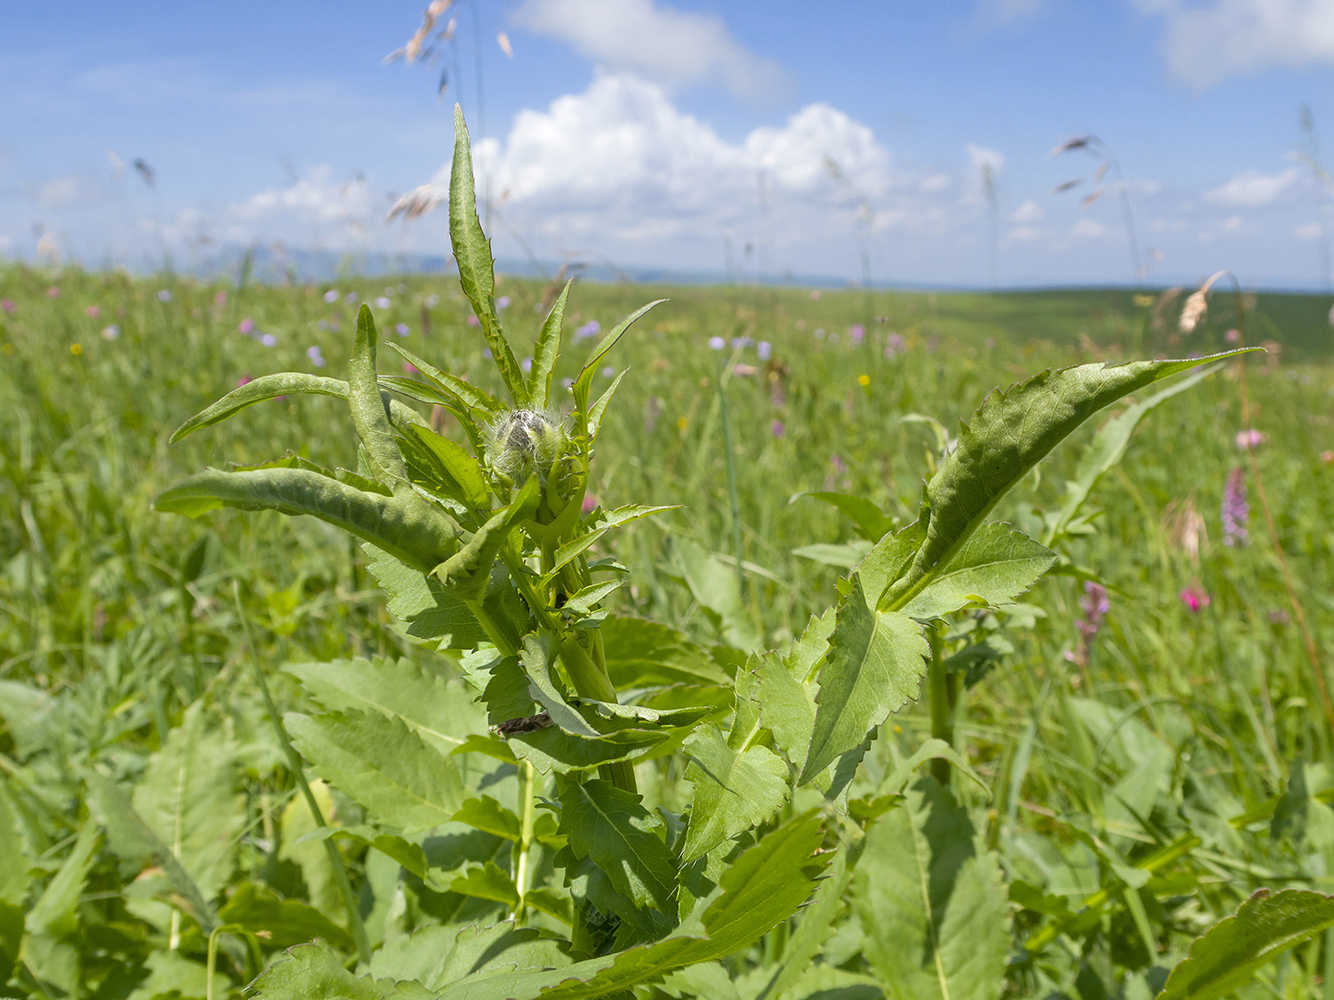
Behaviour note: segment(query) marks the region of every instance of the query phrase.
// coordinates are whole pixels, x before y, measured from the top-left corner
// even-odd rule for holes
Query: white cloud
[[[1017,224],[1027,224],[1042,221],[1045,217],[1045,212],[1034,200],[1025,200],[1010,217],[1011,221]]]
[[[1298,179],[1299,171],[1295,166],[1276,174],[1264,174],[1253,169],[1244,171],[1222,185],[1207,192],[1204,196],[1206,200],[1229,207],[1261,207],[1272,203]]]
[[[1200,91],[1226,78],[1249,74],[1276,66],[1295,68],[1334,62],[1334,0],[1215,0],[1187,5],[1183,0],[1134,0],[1147,13],[1161,15],[1165,20],[1163,47],[1169,71]]]
[[[934,173],[922,178],[919,183],[919,189],[925,194],[938,193],[947,189],[954,183],[954,177],[947,173]]]
[[[363,180],[357,179],[342,181],[335,179],[331,168],[327,165],[317,167],[286,187],[268,189],[253,194],[243,202],[232,206],[230,214],[240,219],[255,220],[280,214],[289,214],[300,221],[315,222],[344,221],[367,216],[369,208],[367,188]]]
[[[975,175],[980,175],[984,168],[989,167],[994,175],[999,174],[1004,165],[1005,159],[1004,155],[997,150],[969,143],[966,148],[972,170]]]
[[[1106,235],[1108,231],[1106,226],[1090,218],[1084,217],[1078,220],[1071,229],[1071,235],[1080,238],[1100,238]]]
[[[1315,222],[1300,225],[1294,228],[1293,234],[1296,238],[1307,241],[1312,241],[1321,238],[1323,234],[1323,227],[1319,222]]]
[[[1221,225],[1221,229],[1226,232],[1236,232],[1241,230],[1243,226],[1243,219],[1239,216],[1233,215],[1224,219]]]
[[[755,128],[738,143],[726,142],[706,124],[675,107],[662,87],[630,75],[600,74],[584,93],[557,98],[545,112],[528,109],[519,113],[505,142],[487,139],[475,146],[479,175],[486,175],[503,211],[532,213],[532,224],[564,244],[599,235],[640,242],[681,235],[705,240],[755,218],[763,182],[770,214],[796,237],[834,229],[845,233],[863,198],[873,201],[884,196],[890,187],[890,155],[869,129],[826,103],[810,104],[780,126]],[[436,176],[441,183],[449,172],[446,164]],[[803,220],[800,234],[792,222],[799,216]]]
[[[1032,242],[1042,237],[1042,231],[1035,226],[1020,225],[1012,228],[1007,235],[1008,240],[1019,242]]]
[[[631,72],[672,88],[719,81],[736,95],[749,98],[766,96],[785,87],[786,77],[777,63],[754,54],[738,42],[717,15],[682,11],[647,0],[526,0],[512,15],[513,24],[536,34],[566,42],[601,67],[614,72]]]
[[[67,175],[50,179],[41,184],[37,194],[38,204],[44,207],[60,207],[74,202],[80,196],[80,185],[77,177]]]

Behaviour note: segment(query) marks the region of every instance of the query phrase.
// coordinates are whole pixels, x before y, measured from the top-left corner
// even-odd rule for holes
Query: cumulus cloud
[[[1082,217],[1072,226],[1071,235],[1076,237],[1089,239],[1100,238],[1106,235],[1108,231],[1106,226],[1090,218]]]
[[[1297,68],[1334,62],[1334,0],[1214,0],[1188,4],[1182,0],[1133,0],[1142,10],[1165,18],[1163,48],[1169,71],[1199,91],[1230,77],[1249,74],[1276,66]]]
[[[514,25],[533,33],[565,42],[601,67],[614,72],[630,72],[671,88],[714,82],[721,83],[738,96],[749,98],[766,96],[786,87],[786,76],[777,63],[753,53],[736,40],[717,15],[682,11],[647,0],[525,0],[512,16]]]
[[[817,232],[833,225],[846,231],[847,218],[830,218],[830,208],[855,209],[849,202],[883,197],[891,183],[890,154],[869,129],[825,102],[801,108],[782,125],[756,128],[735,144],[722,139],[711,127],[674,106],[663,87],[628,74],[600,74],[583,93],[557,98],[545,112],[529,109],[519,113],[506,140],[486,139],[475,146],[479,174],[486,177],[503,210],[528,212],[548,234],[569,240],[595,233],[633,241],[687,234],[706,239],[754,216],[762,184],[771,213],[790,222],[795,213]],[[435,179],[443,183],[449,168],[445,165]]]
[[[1223,184],[1205,193],[1204,198],[1211,202],[1228,207],[1243,208],[1254,208],[1268,205],[1274,202],[1298,180],[1299,168],[1292,167],[1276,174],[1266,174],[1253,169],[1244,171]]]
[[[1017,224],[1029,224],[1041,221],[1045,218],[1045,212],[1034,200],[1025,200],[1011,215],[1010,220]]]

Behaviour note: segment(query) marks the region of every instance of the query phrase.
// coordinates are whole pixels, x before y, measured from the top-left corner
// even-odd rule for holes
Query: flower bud
[[[511,488],[521,484],[536,473],[545,491],[553,477],[562,458],[566,455],[570,441],[568,432],[559,418],[542,411],[519,409],[501,414],[487,429],[487,464],[498,485]]]

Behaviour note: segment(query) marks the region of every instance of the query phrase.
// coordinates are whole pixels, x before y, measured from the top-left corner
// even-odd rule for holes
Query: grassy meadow
[[[343,377],[359,302],[370,302],[381,332],[380,372],[411,375],[388,341],[493,391],[500,387],[455,278],[416,276],[280,286],[2,267],[0,279],[0,855],[25,858],[24,876],[0,871],[0,900],[29,913],[81,844],[91,770],[132,785],[194,712],[209,715],[239,772],[221,824],[236,847],[211,884],[220,900],[245,881],[338,914],[317,845],[282,836],[294,793],[248,668],[257,655],[283,709],[310,698],[281,665],[368,655],[403,656],[448,675],[452,659],[413,642],[387,613],[359,544],[314,519],[222,512],[194,520],[151,510],[156,493],[200,467],[265,462],[293,450],[319,465],[357,468],[356,441],[341,401],[306,394],[262,403],[172,446],[167,437],[187,418],[247,379],[284,369]],[[1248,295],[1244,338],[1269,350],[1246,361],[1247,422],[1238,361],[1161,404],[1139,426],[1122,461],[1097,483],[1087,521],[1061,550],[1062,562],[1010,611],[997,656],[972,673],[955,709],[956,744],[983,781],[955,787],[1011,882],[1013,950],[1007,996],[1149,997],[1192,940],[1261,886],[1334,890],[1334,777],[1330,724],[1299,616],[1323,671],[1334,662],[1334,342],[1327,296]],[[1048,366],[1220,352],[1235,343],[1232,294],[1217,288],[1204,321],[1188,336],[1176,324],[1184,297],[1111,290],[984,293],[587,285],[574,285],[565,325],[575,345],[555,377],[573,377],[581,345],[650,298],[667,298],[619,343],[598,385],[629,369],[600,434],[590,487],[606,509],[634,502],[680,508],[628,527],[610,546],[631,579],[608,603],[617,614],[653,616],[708,646],[723,627],[682,578],[683,551],[697,545],[740,573],[735,613],[771,648],[790,641],[838,596],[837,583],[869,547],[846,517],[806,492],[837,491],[866,496],[900,524],[917,517],[922,481],[986,394]],[[241,995],[246,957],[231,957],[217,986],[207,980],[205,941],[146,888],[151,879],[105,852],[84,864],[48,953],[20,949],[23,926],[0,928],[0,973],[9,995],[129,997]],[[994,513],[1041,540],[1092,435],[1116,407],[1059,447]],[[347,845],[372,937],[437,919],[448,893],[413,886],[387,903],[374,888],[392,877]],[[1244,997],[1334,997],[1334,950],[1323,934],[1265,969]],[[1024,950],[1059,909],[1016,893],[1019,882],[1078,911],[1118,872],[1103,850],[1133,866],[1168,851],[1112,894],[1087,927]],[[540,324],[544,283],[502,278],[506,326],[528,339]],[[932,732],[927,712],[909,706],[885,725],[877,752],[891,762],[909,754]],[[857,934],[837,929],[819,951],[827,967],[858,972]],[[1222,524],[1231,470],[1247,490],[1246,538]],[[661,761],[639,764],[645,795],[671,796]],[[1106,586],[1105,611],[1092,606],[1087,579]]]

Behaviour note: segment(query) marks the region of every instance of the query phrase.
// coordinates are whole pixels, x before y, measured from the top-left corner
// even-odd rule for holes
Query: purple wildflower
[[[6,313],[13,313],[16,308],[15,302],[11,299],[5,298],[7,299],[0,300],[0,308]]]
[[[101,330],[101,336],[107,340],[115,340],[120,334],[120,327],[116,324],[111,324]]]
[[[253,333],[255,328],[255,322],[249,317],[245,317],[238,325],[239,332],[246,335],[249,335]]]
[[[319,345],[313,345],[306,350],[307,358],[317,367],[324,367],[326,363],[326,359],[322,355]]]
[[[400,337],[407,337],[410,333],[410,327],[405,323],[399,322],[395,327],[395,333]]]
[[[732,338],[731,345],[733,349],[743,349],[752,346],[754,342],[753,338],[747,336]]]
[[[724,338],[720,336],[714,336],[709,338],[708,342],[708,346],[715,351],[722,351],[726,346],[726,342]]]
[[[595,336],[602,330],[599,321],[593,319],[577,328],[575,335],[576,339],[583,339]]]
[[[785,423],[781,420],[776,419],[771,422],[771,433],[774,438],[781,438],[785,437]]]
[[[172,296],[170,291],[166,289],[162,289],[157,292],[157,297],[160,302],[169,302]]]
[[[259,339],[260,345],[267,347],[273,347],[277,344],[277,339],[275,335],[265,333]]]
[[[862,343],[865,335],[865,328],[863,324],[854,324],[848,330],[851,341],[854,345]]]
[[[906,341],[902,335],[896,332],[890,332],[886,338],[885,355],[886,358],[892,358],[903,351],[906,345]]]
[[[772,345],[767,340],[761,340],[756,344],[757,354],[760,360],[766,362],[770,359],[772,351]]]
[[[345,301],[349,304],[357,303],[359,296],[357,292],[353,291],[348,293],[345,297]]]
[[[500,296],[496,301],[496,306],[498,310],[502,310],[506,308],[510,305],[510,297],[506,296]]]
[[[1249,517],[1249,506],[1243,468],[1235,467],[1229,471],[1224,491],[1221,508],[1221,516],[1224,545],[1231,547],[1244,547],[1249,541],[1247,524]]]
[[[478,318],[475,314],[469,314],[466,318],[466,325],[473,327],[479,326],[480,322]]]
[[[1198,614],[1202,608],[1209,606],[1211,597],[1201,588],[1193,584],[1179,591],[1179,598],[1193,614]]]
[[[380,309],[389,309],[392,305],[392,301],[387,297],[383,296],[379,296],[374,301],[375,306]]]
[[[338,291],[335,289],[330,289],[323,294],[323,301],[327,304],[332,304],[338,301],[339,295]]]
[[[1084,587],[1085,595],[1079,603],[1085,617],[1077,623],[1077,628],[1085,640],[1091,639],[1100,629],[1107,613],[1111,607],[1106,586],[1093,581],[1085,581]]]

